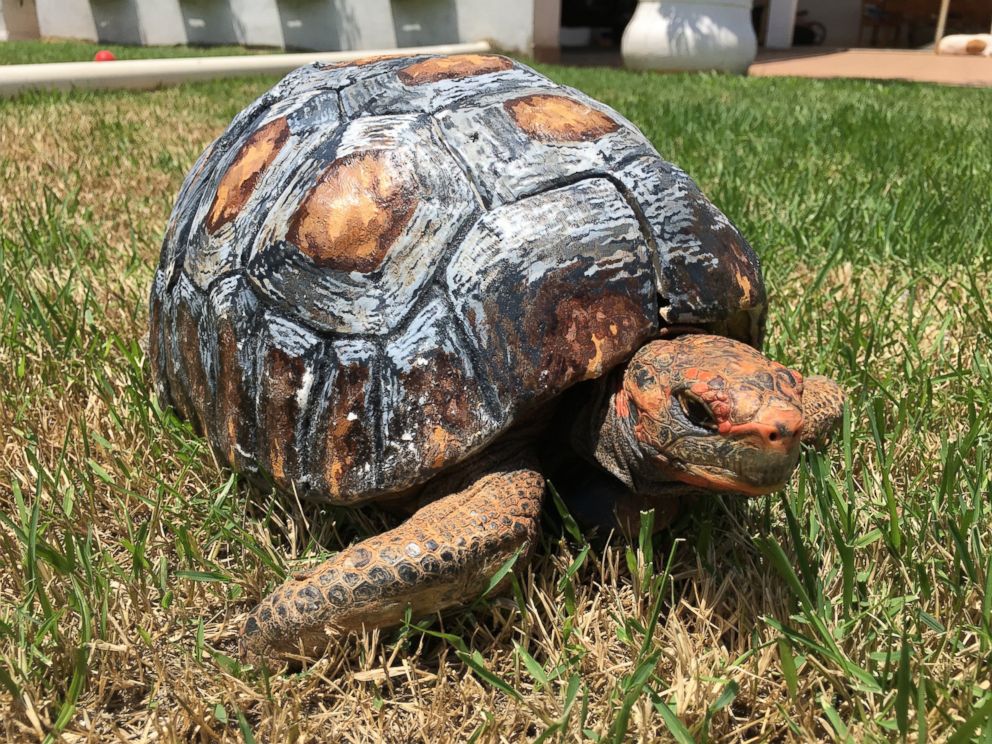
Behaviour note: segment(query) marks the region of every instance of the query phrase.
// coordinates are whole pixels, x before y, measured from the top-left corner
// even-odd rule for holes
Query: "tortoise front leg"
[[[802,439],[803,443],[823,448],[842,419],[845,394],[838,384],[825,376],[811,375],[804,378],[802,400],[803,420]]]
[[[349,547],[313,569],[288,580],[254,609],[241,628],[241,650],[244,657],[263,662],[299,653],[318,654],[325,648],[332,633],[400,624],[409,606],[414,617],[468,604],[480,595],[496,572],[524,544],[535,545],[545,481],[529,456],[498,463],[480,463],[461,472],[444,496],[422,507],[402,525]]]

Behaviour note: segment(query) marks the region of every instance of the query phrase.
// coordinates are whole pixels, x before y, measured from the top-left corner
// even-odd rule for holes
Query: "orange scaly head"
[[[756,495],[773,492],[784,485],[798,462],[803,425],[803,376],[766,357],[748,345],[722,337],[694,334],[648,343],[637,352],[625,371],[621,391],[614,397],[618,415],[628,417],[642,456],[640,468],[654,470],[653,474],[641,473],[642,481],[674,480],[700,488]]]

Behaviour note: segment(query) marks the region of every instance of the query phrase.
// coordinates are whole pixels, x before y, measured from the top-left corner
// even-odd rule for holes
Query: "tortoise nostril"
[[[766,435],[767,441],[771,444],[775,444],[780,442],[786,446],[790,445],[796,438],[797,434],[797,429],[784,423],[779,423],[769,430]]]

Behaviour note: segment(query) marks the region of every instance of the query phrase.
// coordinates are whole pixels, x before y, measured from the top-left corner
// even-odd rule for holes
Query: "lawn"
[[[6,41],[0,44],[0,65],[16,64],[70,62],[92,61],[96,52],[103,49],[110,50],[118,60],[176,57],[189,57],[251,54],[256,53],[274,53],[278,51],[273,49],[250,49],[239,46],[192,47],[186,46],[131,46],[81,41],[48,39],[41,41]]]
[[[151,399],[144,337],[148,288],[170,204],[188,167],[236,112],[275,81],[267,79],[229,80],[145,93],[32,94],[0,102],[0,707],[0,732],[8,739],[122,740],[395,741],[597,741],[710,740],[966,741],[992,738],[992,419],[992,291],[992,203],[989,186],[992,97],[983,91],[900,84],[670,75],[544,67],[546,73],[609,103],[640,126],[664,156],[682,165],[741,228],[761,255],[772,301],[767,352],[788,365],[832,375],[850,392],[849,418],[825,455],[807,454],[793,483],[783,494],[746,502],[713,497],[650,542],[591,542],[550,514],[536,558],[511,594],[412,628],[346,638],[304,672],[268,676],[235,661],[236,629],[248,610],[287,574],[381,527],[379,513],[311,508],[253,490],[215,462],[201,438]]]

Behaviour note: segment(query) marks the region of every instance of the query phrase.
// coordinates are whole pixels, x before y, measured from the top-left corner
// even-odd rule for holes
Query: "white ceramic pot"
[[[751,21],[752,0],[685,0],[677,1],[641,0],[623,35],[621,46],[624,63],[629,68],[671,71],[688,70],[714,70],[743,73],[754,59],[757,51],[757,41]]]

